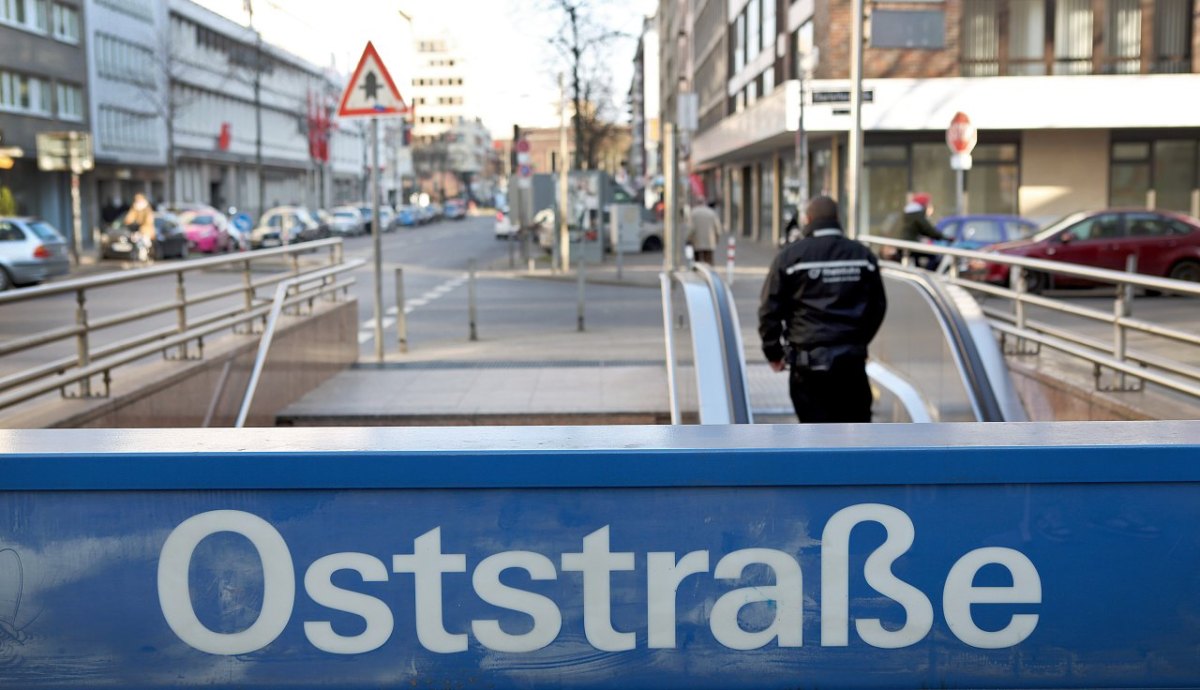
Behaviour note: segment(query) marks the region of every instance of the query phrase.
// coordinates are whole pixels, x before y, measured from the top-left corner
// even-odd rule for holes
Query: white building
[[[309,144],[311,103],[331,104],[340,91],[327,71],[273,46],[257,43],[254,31],[186,0],[171,0],[169,26],[171,77],[175,116],[169,120],[174,134],[176,161],[174,201],[208,203],[219,208],[234,206],[255,215],[276,204],[297,203],[322,207],[337,202],[332,190],[352,190],[362,173],[363,129],[356,126],[336,126],[331,130],[330,165],[315,162]],[[256,63],[261,83],[258,109],[255,100]],[[257,168],[260,146],[262,170],[261,187]]]
[[[412,105],[415,111],[413,135],[415,143],[419,145],[433,142],[455,124],[467,116],[465,61],[446,36],[434,38],[422,38],[417,40],[416,63],[413,73],[413,92]]]
[[[117,200],[128,202],[135,193],[141,192],[160,200],[163,195],[163,172],[167,158],[167,130],[165,116],[168,107],[165,50],[167,43],[167,6],[152,0],[87,0],[85,6],[87,20],[88,80],[90,91],[90,109],[96,165],[94,177],[100,206],[104,207]]]

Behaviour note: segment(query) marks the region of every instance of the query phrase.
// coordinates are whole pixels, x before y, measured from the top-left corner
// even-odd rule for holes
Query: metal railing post
[[[468,278],[468,306],[469,328],[469,340],[473,342],[478,340],[476,320],[477,313],[476,308],[476,263],[473,258],[469,263]]]
[[[578,264],[578,280],[577,303],[577,332],[585,332],[585,296],[586,274],[586,267],[587,263],[581,259]]]
[[[1113,311],[1113,357],[1119,362],[1126,361],[1127,339],[1127,332],[1122,320],[1132,314],[1133,285],[1126,283],[1117,283]],[[1126,390],[1126,374],[1116,371],[1114,387],[1118,390]],[[1137,262],[1136,255],[1131,254],[1126,257],[1126,273],[1136,273]]]
[[[176,303],[177,329],[179,333],[183,333],[187,331],[187,318],[186,309],[187,305],[184,272],[181,270],[176,273]],[[188,349],[186,343],[180,346],[180,357],[186,359],[188,355]]]
[[[76,338],[78,367],[82,369],[90,365],[89,331],[85,289],[76,290],[76,324],[80,329]],[[90,396],[90,379],[86,378],[80,381],[80,395],[85,398]]]
[[[405,294],[403,278],[403,268],[398,266],[395,270],[395,300],[397,311],[396,319],[399,353],[408,353],[407,326],[406,317]]]

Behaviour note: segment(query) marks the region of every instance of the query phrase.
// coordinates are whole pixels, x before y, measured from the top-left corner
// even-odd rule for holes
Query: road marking
[[[468,279],[468,273],[463,273],[448,280],[426,292],[418,298],[405,301],[404,313],[408,314],[417,308],[426,306],[431,302],[462,286]],[[362,322],[357,342],[362,345],[374,339],[375,320],[371,318]],[[387,318],[383,318],[383,326],[385,330],[395,325],[396,321],[395,317],[398,313],[398,308],[394,305],[384,311]]]

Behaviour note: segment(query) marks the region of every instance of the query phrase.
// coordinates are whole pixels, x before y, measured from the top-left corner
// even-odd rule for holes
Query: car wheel
[[[654,236],[650,236],[643,241],[642,248],[642,252],[659,252],[663,250],[662,240],[659,238]]]
[[[0,266],[0,292],[3,292],[13,287],[13,282],[8,274],[6,269]]]
[[[1177,263],[1172,267],[1169,273],[1169,278],[1176,280],[1180,280],[1190,282],[1200,282],[1200,262],[1185,260]]]
[[[1041,294],[1049,287],[1050,279],[1047,274],[1038,272],[1030,272],[1025,275],[1026,287],[1026,292],[1033,294]]]

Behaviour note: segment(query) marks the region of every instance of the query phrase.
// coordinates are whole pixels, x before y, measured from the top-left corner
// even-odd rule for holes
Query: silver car
[[[23,285],[37,283],[47,279],[69,273],[70,267],[67,243],[60,233],[48,223],[35,218],[0,217],[0,291]]]

